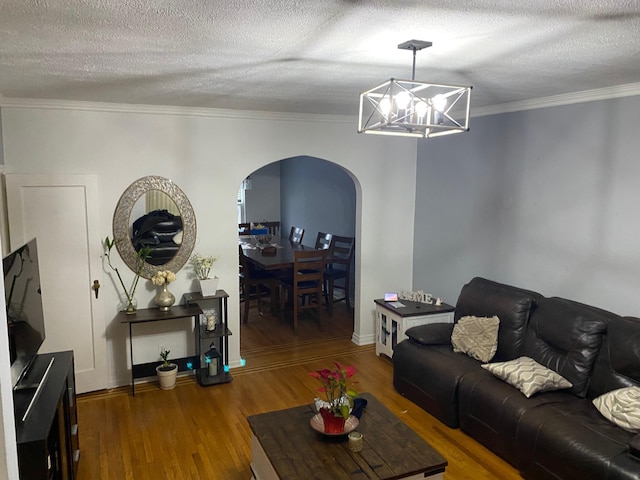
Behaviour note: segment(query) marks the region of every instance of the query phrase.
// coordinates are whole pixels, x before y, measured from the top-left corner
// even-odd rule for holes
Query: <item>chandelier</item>
[[[361,93],[360,99],[358,133],[393,135],[426,138],[469,131],[470,87],[437,84],[415,81],[415,72],[416,52],[431,46],[432,42],[417,40],[410,40],[398,45],[398,49],[413,50],[413,67],[411,80],[392,79],[370,90]]]

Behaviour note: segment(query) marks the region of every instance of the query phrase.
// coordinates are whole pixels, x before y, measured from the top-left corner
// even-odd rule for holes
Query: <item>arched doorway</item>
[[[251,173],[242,185],[238,196],[239,202],[239,223],[249,222],[280,221],[281,227],[281,236],[286,237],[291,226],[299,226],[305,229],[303,244],[313,246],[318,232],[324,232],[342,236],[355,237],[356,227],[356,185],[350,173],[333,162],[310,156],[297,156],[278,161],[265,166]],[[347,309],[343,301],[334,312],[335,318],[324,318],[327,328],[318,329],[315,325],[299,334],[306,340],[309,335],[326,338],[332,335],[344,335],[346,322],[349,326],[347,336],[353,335],[353,309]],[[250,309],[249,327],[241,326],[241,335],[246,334],[251,335],[257,321],[267,324],[271,313],[270,309],[263,309],[262,318],[258,314],[258,310],[255,306]],[[355,270],[353,267],[350,280],[352,296],[355,291]],[[241,336],[241,354],[244,358],[245,347],[250,340],[243,341]],[[331,328],[331,321],[337,322],[339,328]],[[277,342],[277,337],[270,340],[270,343]],[[240,312],[246,307],[240,304]],[[271,332],[262,332],[263,337]]]

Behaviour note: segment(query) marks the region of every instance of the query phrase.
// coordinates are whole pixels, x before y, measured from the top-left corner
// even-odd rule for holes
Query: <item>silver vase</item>
[[[161,290],[154,299],[154,301],[161,311],[168,311],[175,302],[175,297],[168,289],[167,283],[164,283]]]

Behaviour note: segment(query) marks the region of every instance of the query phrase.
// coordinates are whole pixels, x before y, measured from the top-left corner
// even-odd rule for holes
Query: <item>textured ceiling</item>
[[[391,78],[411,78],[411,52],[397,49],[398,44],[410,39],[430,40],[434,46],[417,53],[416,80],[473,86],[472,107],[488,106],[573,92],[640,82],[640,0],[469,0],[465,1],[371,0],[68,0],[0,0],[0,94],[6,99],[42,99],[313,113],[357,115],[359,93]]]

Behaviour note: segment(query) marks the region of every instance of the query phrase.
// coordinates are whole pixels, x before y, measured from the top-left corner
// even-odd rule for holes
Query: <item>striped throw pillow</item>
[[[547,368],[528,357],[522,357],[511,361],[480,365],[497,377],[513,386],[519,390],[528,398],[537,393],[573,387],[571,383],[556,372]]]
[[[608,392],[594,399],[593,404],[605,418],[620,427],[628,431],[635,433],[640,433],[640,387],[626,387]]]

